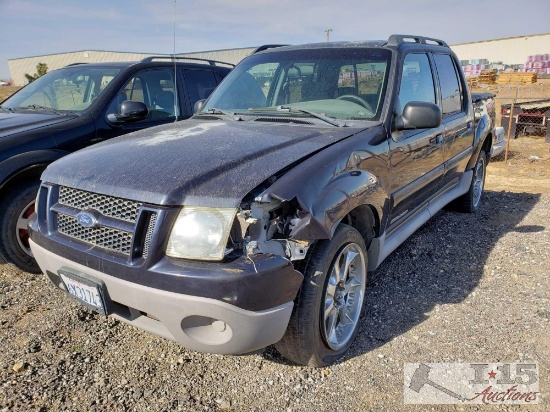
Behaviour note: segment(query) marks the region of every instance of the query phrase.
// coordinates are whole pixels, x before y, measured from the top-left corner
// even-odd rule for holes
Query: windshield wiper
[[[16,109],[27,110],[34,110],[49,111],[56,114],[63,114],[57,110],[50,107],[42,106],[34,104],[31,105],[18,107],[16,107]]]
[[[267,111],[288,112],[301,113],[306,114],[323,121],[334,126],[339,127],[346,127],[349,125],[346,123],[341,123],[332,118],[329,117],[323,114],[318,113],[305,109],[298,108],[287,106],[280,105],[276,107],[252,108],[247,109],[250,111]]]
[[[14,111],[11,107],[1,106],[0,105],[0,109],[3,110],[13,113]]]
[[[213,114],[221,114],[230,118],[235,121],[242,121],[243,119],[235,113],[233,113],[223,110],[215,108],[209,108],[211,109],[207,109],[204,113]]]

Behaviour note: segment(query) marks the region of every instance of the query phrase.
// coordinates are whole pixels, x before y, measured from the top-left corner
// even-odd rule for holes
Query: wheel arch
[[[70,153],[69,152],[57,150],[38,150],[24,153],[8,159],[0,163],[0,198],[2,198],[4,193],[10,190],[19,183],[24,180],[35,179],[39,179],[42,173],[49,164]]]
[[[493,125],[490,118],[487,114],[484,114],[478,122],[475,132],[473,147],[473,152],[471,157],[467,165],[466,170],[472,169],[475,165],[477,161],[480,151],[484,150],[487,155],[489,160],[491,154],[493,137],[492,138],[493,128],[492,130]]]
[[[380,181],[375,175],[364,171],[350,170],[332,180],[329,184],[309,198],[294,196],[301,209],[301,217],[296,223],[296,227],[291,234],[293,239],[311,241],[332,238],[339,224],[349,222],[359,231],[364,230],[371,233],[364,241],[370,242],[371,238],[379,235],[384,219],[384,212],[388,199],[387,194],[384,190]],[[373,230],[367,230],[368,225],[375,226]]]

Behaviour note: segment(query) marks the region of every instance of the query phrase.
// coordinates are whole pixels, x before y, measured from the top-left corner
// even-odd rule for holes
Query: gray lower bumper
[[[104,282],[111,300],[129,310],[115,311],[111,316],[139,328],[174,341],[188,348],[203,352],[223,354],[240,354],[254,351],[263,348],[280,340],[286,330],[293,306],[293,301],[274,308],[257,312],[245,310],[217,300],[164,291],[129,282],[86,267],[54,254],[31,241],[31,248],[34,256],[43,272],[57,275],[59,269],[65,267],[91,276]],[[56,286],[65,288],[60,280]]]

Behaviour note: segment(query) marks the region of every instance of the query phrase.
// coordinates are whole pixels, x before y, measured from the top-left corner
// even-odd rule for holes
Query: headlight
[[[166,254],[172,257],[205,260],[219,260],[223,259],[226,246],[233,220],[236,213],[236,209],[220,208],[184,207],[180,213],[173,227],[168,243]]]

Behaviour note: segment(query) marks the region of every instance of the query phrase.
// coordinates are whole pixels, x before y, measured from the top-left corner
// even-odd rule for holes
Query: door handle
[[[467,124],[467,130],[470,131],[472,127],[472,123],[470,120]]]
[[[431,138],[430,140],[430,144],[434,144],[439,145],[442,143],[443,138],[444,137],[440,134],[436,136]]]

